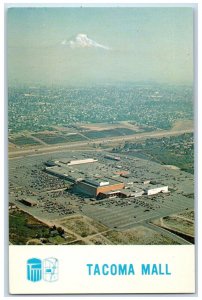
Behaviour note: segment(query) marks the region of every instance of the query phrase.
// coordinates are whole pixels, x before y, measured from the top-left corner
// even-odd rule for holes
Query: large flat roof
[[[123,182],[112,178],[106,177],[102,177],[104,178],[86,178],[82,181],[89,184],[93,186],[100,186],[99,183],[104,182],[108,183],[107,182],[109,183],[107,184],[108,186],[120,183],[124,183]],[[102,186],[104,186],[103,184]]]
[[[160,184],[154,184],[156,185],[150,184],[146,184],[145,186],[144,184],[144,189],[146,189],[146,190],[159,188],[168,187],[168,185]]]

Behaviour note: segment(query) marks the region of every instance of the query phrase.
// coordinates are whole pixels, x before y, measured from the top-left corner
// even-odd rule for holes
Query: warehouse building
[[[85,164],[93,163],[97,162],[97,159],[89,158],[85,159],[72,160],[66,159],[62,159],[58,161],[55,161],[55,163],[59,163],[57,162],[70,166]]]
[[[78,194],[85,195],[98,199],[112,198],[117,197],[122,198],[139,197],[144,195],[148,196],[160,193],[168,193],[168,186],[162,185],[153,178],[149,179],[144,179],[138,178],[126,168],[122,166],[113,165],[100,162],[96,159],[92,158],[81,159],[80,157],[76,160],[74,155],[72,161],[71,158],[62,158],[54,162],[54,165],[48,161],[44,170],[50,174],[66,180],[72,183],[72,191]],[[104,158],[110,157],[111,160],[111,155],[106,155]]]
[[[111,160],[120,161],[121,160],[119,156],[106,155],[103,157]]]
[[[79,174],[74,173],[76,172],[71,172],[71,170],[68,170],[65,168],[57,166],[53,166],[55,167],[46,167],[44,170],[48,173],[62,179],[70,181],[70,182],[74,182],[80,178],[82,180],[81,176],[79,176]]]
[[[37,202],[34,201],[30,199],[22,199],[18,201],[20,202],[27,206],[32,207],[37,206]]]
[[[142,196],[145,193],[144,190],[136,186],[131,186],[129,189],[128,187],[121,191],[122,194],[126,196],[124,197],[134,197],[134,198]]]
[[[134,198],[142,196],[144,193],[145,192],[141,189],[137,188],[128,189],[124,188],[123,189],[112,191],[112,190],[104,192],[100,192],[97,198],[100,199],[102,199],[109,198],[109,199],[117,197],[120,198],[127,198],[134,197]]]
[[[119,191],[119,190],[124,188],[124,186],[125,186],[123,182],[110,178],[91,178],[89,179],[85,179],[81,181],[75,183],[73,187],[73,191],[77,193],[79,193],[90,196],[91,197],[97,197],[101,193],[105,193],[115,191]]]
[[[162,192],[163,193],[168,193],[168,186],[155,185],[149,184],[144,190],[146,194],[146,195],[151,196],[149,195],[154,195]]]

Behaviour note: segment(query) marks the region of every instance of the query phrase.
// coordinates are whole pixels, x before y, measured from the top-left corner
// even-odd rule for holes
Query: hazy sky
[[[7,18],[8,74],[9,84],[34,84],[38,83],[45,84],[86,85],[121,82],[150,81],[174,83],[192,83],[193,69],[193,8],[125,8],[12,8],[8,10]]]

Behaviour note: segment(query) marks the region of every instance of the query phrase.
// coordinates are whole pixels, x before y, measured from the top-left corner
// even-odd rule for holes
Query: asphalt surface
[[[150,226],[151,229],[169,237],[179,243],[185,244],[187,243],[184,239],[180,238],[164,229],[160,230],[158,226],[148,225],[149,221],[173,214],[192,209],[194,208],[194,198],[189,196],[194,192],[194,179],[193,175],[179,170],[172,170],[156,163],[136,158],[121,155],[121,162],[116,162],[103,157],[108,153],[95,151],[79,151],[62,151],[34,156],[28,156],[21,158],[9,159],[9,183],[10,201],[17,203],[17,205],[36,217],[46,220],[54,220],[70,216],[75,213],[85,215],[105,225],[110,229],[123,231],[138,226]],[[118,164],[124,165],[124,168],[129,170],[132,175],[141,182],[147,179],[151,179],[156,180],[163,185],[168,185],[170,192],[167,194],[159,194],[152,197],[144,196],[136,198],[132,197],[123,199],[109,199],[91,202],[89,198],[85,198],[63,191],[69,184],[54,176],[49,175],[42,171],[45,162],[50,159],[69,158],[77,156],[80,158],[83,155],[98,158],[99,162],[99,169],[103,165],[103,171],[106,176],[107,169],[110,174]],[[18,201],[20,198],[30,198],[38,203],[38,207],[27,207]],[[93,173],[98,171],[96,164],[92,164],[87,167],[83,166],[83,171]]]

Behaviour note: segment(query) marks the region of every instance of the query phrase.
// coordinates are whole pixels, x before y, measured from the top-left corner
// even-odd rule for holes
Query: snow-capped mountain
[[[87,34],[79,33],[73,39],[67,40],[63,40],[60,45],[67,46],[73,49],[76,48],[101,48],[105,50],[110,50],[110,48],[104,45],[100,44],[93,40],[88,37]]]

